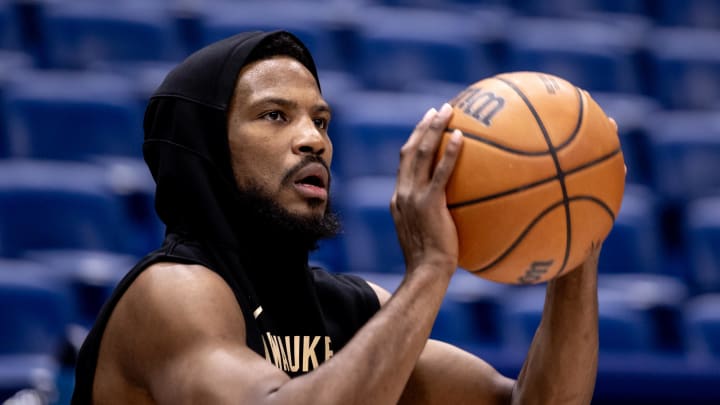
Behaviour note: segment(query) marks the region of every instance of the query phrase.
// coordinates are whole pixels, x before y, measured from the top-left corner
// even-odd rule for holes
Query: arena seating
[[[83,69],[99,62],[166,60],[179,59],[182,55],[182,49],[173,20],[155,3],[136,1],[125,2],[109,7],[106,3],[90,1],[49,3],[41,9],[39,25],[43,40],[42,59],[49,67]]]
[[[204,45],[230,36],[242,31],[265,30],[273,30],[283,27],[297,35],[312,52],[317,64],[325,69],[343,69],[346,62],[341,53],[343,33],[348,30],[340,17],[333,18],[326,12],[319,11],[316,4],[304,2],[294,2],[286,1],[276,4],[275,12],[268,12],[266,5],[262,2],[250,3],[239,9],[235,3],[223,1],[204,4],[199,8],[197,16],[200,34],[200,42]]]
[[[141,156],[142,126],[142,111],[135,102],[130,82],[120,77],[99,73],[28,71],[16,75],[6,87],[4,97],[8,132],[9,154],[13,157],[64,160],[85,160],[102,155]]]
[[[662,240],[660,236],[660,224],[656,198],[649,189],[639,186],[630,186],[626,190],[621,209],[616,219],[616,223],[604,243],[600,264],[600,271],[607,274],[616,273],[656,273],[661,272],[658,267],[662,262]]]
[[[675,109],[711,109],[720,97],[720,56],[717,51],[717,44],[720,39],[720,32],[715,29],[681,28],[664,28],[653,31],[649,39],[650,65],[649,73],[652,80],[652,94],[668,108]]]
[[[289,29],[303,39],[316,56],[323,93],[334,109],[330,132],[335,148],[332,195],[345,229],[339,238],[321,243],[311,262],[334,271],[356,273],[392,292],[400,284],[405,267],[388,206],[394,187],[400,147],[429,106],[437,107],[469,84],[495,73],[519,70],[541,70],[562,76],[586,89],[617,123],[629,175],[623,207],[601,253],[599,282],[601,355],[594,404],[720,404],[720,180],[720,3],[713,0],[555,0],[540,2],[525,0],[368,0],[238,1],[134,0],[126,2],[58,0],[0,0],[0,306],[19,311],[0,311],[0,402],[26,387],[56,393],[56,404],[65,404],[72,385],[72,355],[114,285],[140,256],[159,245],[164,229],[153,211],[154,185],[141,158],[143,112],[148,97],[177,62],[204,44],[246,29]],[[517,375],[542,312],[545,288],[522,288],[488,282],[459,269],[452,282],[431,335],[479,355],[504,373]]]
[[[636,71],[635,57],[642,38],[642,32],[636,32],[637,24],[631,29],[626,29],[620,24],[611,24],[600,21],[583,21],[552,18],[517,18],[511,21],[516,28],[508,32],[507,71],[528,70],[547,72],[565,78],[574,84],[590,91],[619,92],[637,92],[641,86]]]
[[[336,105],[337,114],[335,128],[339,132],[333,139],[337,161],[335,168],[340,176],[348,179],[364,176],[392,176],[396,173],[399,160],[399,151],[417,122],[430,107],[441,104],[445,99],[431,93],[397,93],[386,91],[361,91],[346,94]]]
[[[720,4],[713,0],[659,0],[654,2],[655,7],[654,11],[658,24],[672,26],[682,26],[706,28],[717,29],[720,25]]]
[[[688,274],[688,280],[693,289],[699,292],[713,292],[720,293],[720,254],[720,213],[720,198],[716,197],[699,199],[690,204],[687,208],[686,219],[686,235],[689,259]]]
[[[720,115],[713,111],[702,111],[674,110],[664,113],[653,114],[653,119],[647,122],[654,173],[655,188],[664,198],[682,202],[720,193],[720,177],[716,175],[720,162]]]

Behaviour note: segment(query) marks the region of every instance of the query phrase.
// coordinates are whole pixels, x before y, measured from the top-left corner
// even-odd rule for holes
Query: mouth
[[[329,176],[324,166],[318,163],[311,163],[299,170],[295,177],[294,184],[295,188],[305,197],[325,200],[327,197],[329,181]]]

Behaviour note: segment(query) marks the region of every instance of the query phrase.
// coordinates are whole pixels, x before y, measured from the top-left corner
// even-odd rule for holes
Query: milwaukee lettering
[[[491,126],[493,117],[503,109],[506,101],[501,97],[490,91],[485,91],[481,88],[468,88],[456,97],[453,101],[457,108],[461,109],[466,114],[471,116],[486,126]]]
[[[329,360],[334,355],[331,346],[331,339],[327,336],[277,336],[267,333],[263,337],[263,344],[266,359],[283,371],[292,373],[313,371],[322,362]]]
[[[520,284],[531,284],[539,281],[542,276],[547,272],[554,261],[553,259],[546,261],[535,261],[531,263],[530,267],[526,270],[524,274],[517,279]]]

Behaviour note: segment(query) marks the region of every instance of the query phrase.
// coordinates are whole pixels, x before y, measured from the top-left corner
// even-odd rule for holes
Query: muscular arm
[[[312,372],[292,380],[269,362],[252,351],[245,344],[244,320],[232,293],[222,279],[207,269],[197,266],[170,265],[151,268],[138,278],[116,310],[108,330],[113,335],[107,343],[119,345],[113,360],[122,364],[128,380],[138,382],[158,404],[212,403],[217,404],[395,404],[426,341],[449,280],[434,276],[437,271],[419,271],[408,276],[396,295],[347,345],[332,358]]]
[[[513,392],[513,404],[590,404],[592,397],[597,373],[598,353],[598,310],[597,287],[597,266],[600,247],[594,249],[584,264],[569,274],[548,283],[546,299],[541,323],[537,331]]]
[[[598,348],[597,263],[599,252],[597,247],[581,267],[563,277],[549,282],[543,316],[517,381],[504,377],[481,359],[452,346],[430,339],[420,357],[399,403],[408,405],[477,404],[547,404],[558,405],[569,404],[585,405],[591,402],[596,377]],[[389,293],[381,288],[371,284],[382,303],[390,298]]]

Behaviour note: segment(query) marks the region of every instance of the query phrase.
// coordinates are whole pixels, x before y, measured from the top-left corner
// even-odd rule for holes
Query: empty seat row
[[[630,184],[626,189],[622,207],[610,234],[604,243],[599,269],[602,274],[636,273],[666,275],[687,284],[693,294],[705,292],[720,292],[720,197],[710,197],[693,201],[682,214],[683,220],[677,237],[685,239],[680,252],[669,251],[668,242],[664,236],[660,199],[646,187]],[[404,270],[404,259],[398,243],[393,221],[388,207],[395,185],[395,178],[387,177],[363,177],[345,183],[340,191],[338,208],[346,230],[340,238],[341,244],[335,242],[326,246],[321,243],[319,251],[314,254],[313,259],[337,271],[374,272],[402,274]],[[672,257],[676,252],[680,258]],[[338,248],[342,253],[336,254]]]
[[[153,183],[143,163],[136,160],[105,161],[97,164],[51,161],[4,160],[0,164],[0,257],[27,258],[46,250],[93,250],[140,256],[158,247],[162,238],[163,227],[153,210]],[[683,261],[678,268],[669,267],[660,213],[661,201],[653,191],[641,186],[628,185],[622,206],[615,225],[605,244],[599,270],[604,273],[651,273],[671,275],[687,282],[695,292],[720,291],[720,197],[708,197],[691,200],[682,213],[681,237],[685,239]],[[335,271],[403,273],[404,263],[388,206],[396,180],[391,176],[363,177],[338,183],[333,195],[347,231],[337,240],[323,242],[313,258]]]
[[[104,251],[140,255],[159,246],[162,235],[162,229],[153,209],[153,183],[143,164],[134,160],[109,162],[101,164],[12,160],[0,162],[0,257],[22,257],[33,252],[51,249],[75,249]]]
[[[642,92],[658,98],[667,108],[709,108],[718,95],[718,54],[716,46],[720,33],[719,29],[681,28],[653,29],[650,21],[639,16],[589,14],[573,19],[515,17],[508,9],[482,7],[463,12],[454,11],[370,6],[343,7],[339,2],[320,6],[313,2],[284,2],[274,5],[275,12],[267,12],[267,6],[260,2],[214,2],[188,9],[161,3],[132,1],[115,7],[93,2],[38,2],[39,8],[23,20],[35,21],[38,44],[23,47],[33,53],[37,65],[41,67],[95,69],[120,63],[175,62],[201,46],[241,31],[287,29],[296,33],[313,52],[321,69],[348,71],[360,78],[365,88],[408,90],[425,80],[446,81],[467,84],[501,71],[538,70],[559,75],[590,91]]]
[[[91,161],[108,156],[141,157],[143,109],[148,97],[171,66],[150,64],[130,72],[117,67],[114,72],[94,73],[22,69],[23,58],[10,58],[0,63],[0,157]],[[720,185],[713,171],[720,161],[720,119],[717,111],[663,110],[660,104],[650,98],[622,93],[592,93],[605,111],[617,121],[630,181],[648,185],[667,198],[685,200],[716,193]],[[362,90],[353,76],[328,71],[323,85],[325,96],[336,111],[330,131],[339,157],[335,169],[340,177],[395,174],[399,149],[426,109],[451,99],[462,90],[463,84],[444,82],[418,83],[415,91],[398,92]],[[130,76],[139,77],[138,81],[131,80]]]

